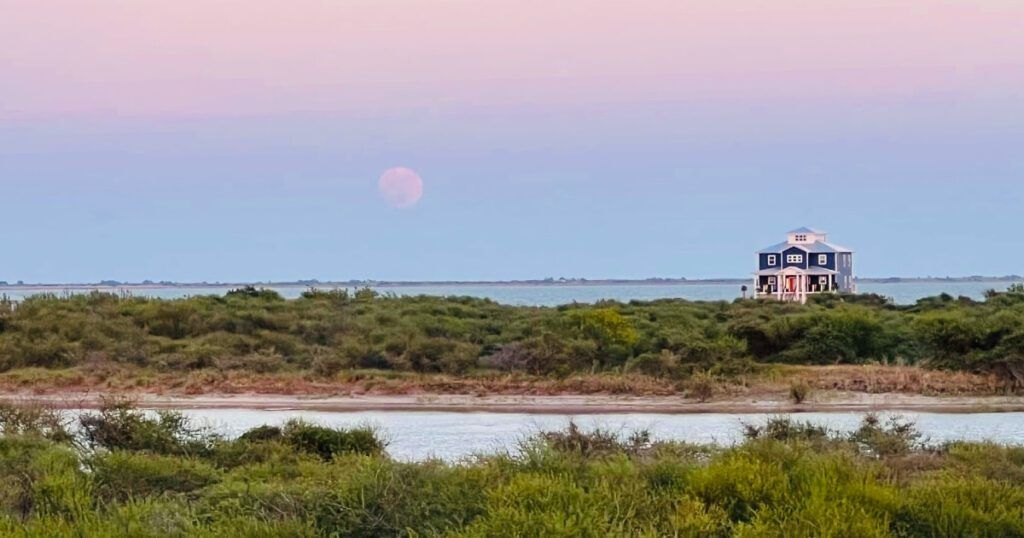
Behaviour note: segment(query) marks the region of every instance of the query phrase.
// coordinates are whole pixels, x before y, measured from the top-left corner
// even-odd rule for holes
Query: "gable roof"
[[[758,250],[758,254],[777,254],[793,246],[803,248],[803,245],[791,244],[787,242],[782,242],[777,244],[767,247],[759,251]]]
[[[802,227],[795,229],[786,233],[793,234],[824,234],[825,232],[807,227]]]

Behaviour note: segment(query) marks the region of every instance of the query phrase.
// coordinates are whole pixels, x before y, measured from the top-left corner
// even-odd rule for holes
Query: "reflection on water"
[[[517,442],[541,429],[563,428],[572,417],[567,415],[495,413],[419,412],[330,412],[282,410],[193,409],[182,411],[199,424],[207,425],[228,436],[236,436],[253,427],[265,424],[280,424],[291,418],[302,418],[319,424],[337,427],[371,425],[379,429],[390,442],[389,453],[399,460],[417,460],[433,457],[455,460],[474,454],[514,448]],[[585,428],[600,427],[623,432],[646,428],[658,439],[730,445],[742,439],[742,424],[762,424],[768,416],[763,414],[708,414],[610,414],[577,416],[574,420]],[[1024,444],[1024,412],[959,414],[941,413],[898,413],[903,417],[913,420],[925,436],[935,443],[956,440],[991,441],[1013,444]],[[797,420],[813,422],[840,431],[849,431],[857,427],[863,417],[863,413],[801,413],[794,416]]]

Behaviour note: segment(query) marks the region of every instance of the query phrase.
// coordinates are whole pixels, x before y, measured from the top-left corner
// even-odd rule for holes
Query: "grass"
[[[346,369],[326,378],[306,372],[258,373],[240,370],[201,369],[184,373],[162,372],[149,368],[125,365],[96,371],[87,367],[75,367],[60,369],[22,368],[0,373],[0,392],[33,394],[116,393],[146,393],[171,395],[238,394],[316,395],[325,396],[352,395],[421,395],[444,394],[485,396],[492,395],[620,395],[662,397],[682,397],[702,402],[740,397],[796,401],[791,389],[798,385],[805,394],[838,392],[919,394],[937,396],[986,396],[1008,394],[1006,385],[992,375],[932,370],[912,366],[848,365],[826,366],[763,365],[742,376],[725,377],[699,372],[687,378],[675,379],[636,373],[623,374],[604,372],[554,378],[517,372],[470,371],[460,375],[365,369]]]
[[[34,433],[6,434],[0,437],[0,534],[7,536],[136,536],[169,538],[190,536],[263,537],[279,536],[598,537],[655,536],[989,537],[1024,536],[1024,448],[986,443],[926,444],[911,423],[867,418],[855,433],[841,434],[780,416],[748,427],[747,440],[730,448],[658,441],[642,430],[628,434],[584,430],[571,423],[566,429],[540,432],[505,453],[485,454],[457,463],[434,461],[407,463],[390,460],[374,432],[326,428],[306,423],[257,428],[231,441],[172,418],[148,416],[120,403],[94,417],[121,434],[100,447],[68,440],[54,441]],[[19,428],[30,433],[44,430],[27,426],[50,423],[45,408],[18,415]],[[152,431],[170,432],[170,437],[150,435]],[[182,447],[205,447],[185,453]]]

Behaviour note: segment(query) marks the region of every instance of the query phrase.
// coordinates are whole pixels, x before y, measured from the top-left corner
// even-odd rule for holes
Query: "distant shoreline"
[[[646,279],[556,279],[489,281],[377,281],[371,280],[329,281],[243,282],[125,282],[105,281],[94,283],[42,283],[0,284],[0,290],[31,291],[53,291],[87,289],[192,289],[225,288],[249,286],[283,288],[344,288],[363,287],[386,288],[421,287],[457,287],[472,286],[495,287],[512,286],[549,287],[676,285],[743,285],[751,282],[748,278],[673,279],[669,278],[650,278]],[[1024,277],[1017,275],[1001,276],[933,277],[879,277],[857,278],[855,282],[876,284],[917,283],[975,283],[982,282],[1003,283],[1024,281]]]

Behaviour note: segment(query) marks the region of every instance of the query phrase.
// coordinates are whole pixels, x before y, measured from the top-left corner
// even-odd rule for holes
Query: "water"
[[[590,303],[605,299],[622,301],[679,298],[694,300],[733,300],[741,295],[740,284],[673,283],[669,284],[551,285],[476,285],[472,284],[389,286],[375,288],[380,292],[402,295],[467,296],[489,298],[503,304],[522,306],[553,306],[575,302]],[[913,282],[891,283],[861,283],[857,286],[861,292],[876,293],[892,298],[898,304],[911,304],[921,298],[947,293],[954,296],[965,296],[980,300],[988,289],[1004,290],[1009,286],[1009,282],[985,281],[981,282]],[[125,291],[133,295],[169,299],[200,295],[223,295],[233,288],[222,286],[200,287],[139,287],[127,289],[111,287],[85,287],[70,289],[50,289],[46,291],[61,293],[81,293],[96,289],[116,293]],[[14,288],[0,289],[0,293],[17,300],[42,292],[37,289]],[[304,286],[267,286],[287,298],[295,298],[309,288]]]
[[[572,418],[583,428],[601,427],[624,433],[643,428],[649,429],[656,439],[728,445],[741,441],[743,424],[763,424],[769,414],[647,414],[641,413],[586,415],[573,418],[569,415],[508,413],[417,412],[376,411],[358,412],[328,412],[288,410],[190,409],[182,411],[199,424],[209,426],[230,437],[263,424],[279,425],[292,418],[302,418],[318,424],[335,427],[370,425],[379,429],[390,442],[388,453],[398,460],[413,461],[435,457],[454,462],[474,454],[489,453],[514,448],[517,442],[539,431],[564,428]],[[912,420],[931,442],[938,443],[956,440],[991,441],[1009,444],[1024,444],[1024,412],[958,414],[952,413],[905,413],[897,415]],[[793,418],[847,432],[856,428],[864,417],[863,413],[800,413]]]

